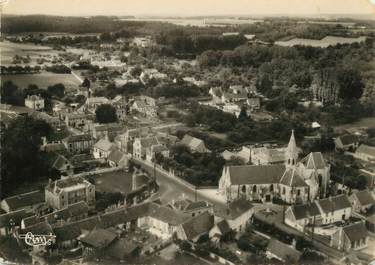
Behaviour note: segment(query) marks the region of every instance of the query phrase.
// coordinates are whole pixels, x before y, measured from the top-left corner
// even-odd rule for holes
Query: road
[[[195,196],[197,196],[197,200],[203,200],[207,201],[211,203],[218,209],[222,209],[226,207],[226,205],[224,202],[210,198],[199,192],[196,194],[195,190],[185,185],[164,173],[157,169],[155,169],[156,176],[156,180],[159,186],[159,195],[162,202],[164,204],[182,197],[183,196],[193,201],[195,200]],[[154,170],[153,166],[145,163],[144,161],[134,159],[132,160],[135,164],[139,165],[147,172],[152,176],[154,175]]]

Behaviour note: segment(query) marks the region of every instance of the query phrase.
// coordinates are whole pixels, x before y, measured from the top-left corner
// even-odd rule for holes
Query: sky
[[[164,16],[168,15],[183,16],[206,15],[273,15],[278,14],[301,15],[338,14],[375,14],[375,0],[0,0],[0,2],[6,1],[2,9],[3,13],[8,14],[41,14],[78,16],[83,15],[133,15],[138,16],[143,15]]]

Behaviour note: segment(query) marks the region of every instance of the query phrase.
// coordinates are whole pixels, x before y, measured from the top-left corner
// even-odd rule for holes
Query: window
[[[270,187],[270,188],[271,193],[274,189],[273,184],[271,184]]]
[[[282,194],[285,194],[286,192],[285,186],[284,188],[283,186]]]
[[[297,196],[300,196],[301,194],[301,192],[298,188],[297,192]]]
[[[257,192],[257,188],[255,184],[253,187],[253,191],[254,193]]]
[[[246,186],[244,184],[242,187],[242,192],[245,193],[246,191]]]

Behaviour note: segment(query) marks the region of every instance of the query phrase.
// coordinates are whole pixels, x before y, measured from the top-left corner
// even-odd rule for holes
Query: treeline
[[[87,18],[83,17],[69,17],[57,16],[35,15],[29,15],[25,16],[2,16],[1,20],[2,28],[2,32],[11,34],[29,32],[55,32],[78,33],[94,33],[111,32],[121,30],[124,26],[139,27],[144,26],[145,22],[122,21],[118,20],[113,17],[104,17],[100,16]]]
[[[41,69],[41,67],[39,66],[27,66],[29,65],[24,66],[14,65],[15,66],[9,65],[11,66],[0,66],[0,74],[22,74],[39,73]]]
[[[65,96],[65,89],[64,85],[60,83],[50,86],[45,89],[39,88],[37,85],[31,84],[26,88],[22,89],[20,88],[11,81],[6,81],[1,84],[0,90],[1,98],[1,103],[9,104],[14,105],[20,106],[24,106],[25,98],[29,95],[40,95],[45,101],[45,111],[52,111],[52,98],[56,98],[61,99]]]
[[[245,43],[248,40],[242,35],[234,35],[226,36],[214,34],[190,34],[186,33],[183,29],[174,29],[176,30],[165,31],[160,33],[156,38],[157,43],[161,45],[165,45],[171,48],[176,53],[200,53],[209,49],[216,50],[230,50],[235,48]]]
[[[4,197],[7,196],[22,184],[29,183],[33,183],[39,181],[46,181],[48,178],[57,179],[59,175],[57,171],[51,168],[51,156],[47,153],[40,151],[40,147],[42,143],[41,137],[44,136],[49,137],[53,135],[53,130],[50,125],[44,121],[31,118],[27,116],[20,116],[9,124],[9,127],[2,130],[1,147],[1,182],[3,194],[0,194]]]

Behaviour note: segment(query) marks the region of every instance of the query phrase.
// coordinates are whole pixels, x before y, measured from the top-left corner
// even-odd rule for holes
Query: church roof
[[[280,179],[282,175],[285,170],[285,165],[246,165],[244,166],[231,166],[228,168],[230,176],[231,183],[235,185],[248,184],[264,184],[279,183]]]
[[[304,164],[306,168],[311,169],[323,169],[327,167],[327,165],[325,161],[321,152],[313,152],[301,160],[301,164],[302,162]]]
[[[281,184],[292,187],[296,187],[307,186],[307,185],[300,175],[297,173],[295,169],[287,169],[284,173],[280,180],[280,184]]]
[[[298,149],[296,143],[295,137],[294,134],[294,130],[292,130],[291,136],[288,144],[286,152],[290,154],[298,154]]]

